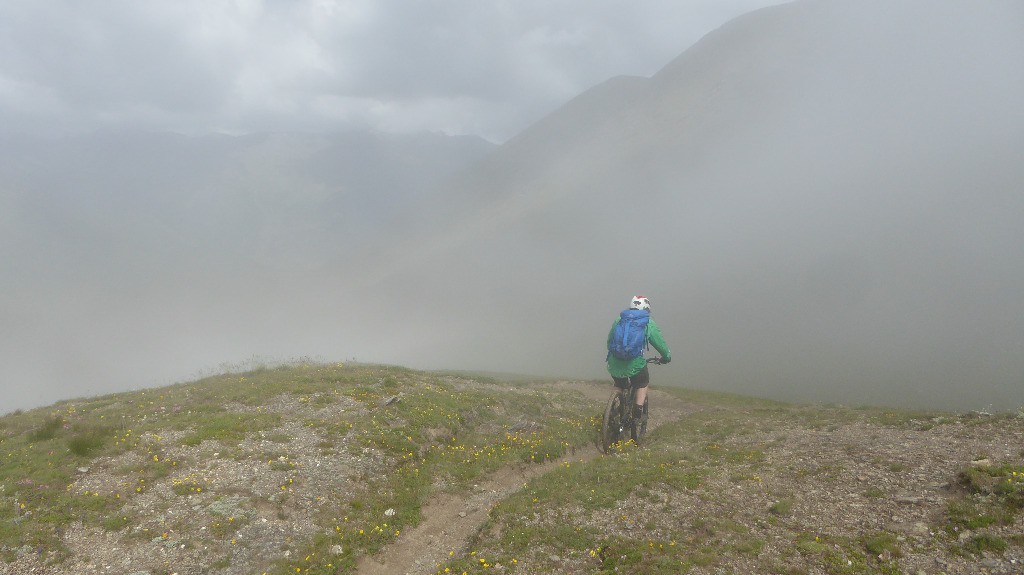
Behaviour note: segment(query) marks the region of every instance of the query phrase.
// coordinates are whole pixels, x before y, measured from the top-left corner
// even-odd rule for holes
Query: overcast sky
[[[525,0],[503,1],[457,0],[14,0],[0,3],[0,124],[3,131],[56,134],[101,128],[135,128],[191,134],[337,130],[353,125],[391,132],[435,131],[450,134],[477,134],[499,144],[584,90],[618,74],[649,76],[700,38],[735,16],[761,7],[783,3],[779,0],[665,0],[632,2],[601,0]]]
[[[1022,1],[821,0],[736,21],[649,82],[610,82],[500,150],[440,194],[405,203],[386,193],[412,193],[356,154],[375,187],[338,177],[346,138],[265,137],[195,142],[170,137],[94,137],[39,145],[3,137],[17,131],[48,133],[128,129],[196,134],[342,130],[352,126],[395,132],[474,134],[502,143],[590,88],[618,75],[652,76],[725,22],[778,0],[432,2],[427,0],[224,2],[217,0],[0,0],[0,222],[0,411],[65,398],[167,383],[256,355],[272,361],[305,356],[395,363],[413,367],[601,376],[606,322],[631,293],[651,294],[679,360],[660,373],[697,386],[827,400],[935,402],[942,398],[1020,405],[1022,363],[1021,144]],[[645,209],[649,251],[607,232],[621,220],[624,189]],[[442,146],[382,148],[396,167],[445,157]],[[628,261],[641,275],[615,273],[608,261]],[[393,207],[368,212],[372,193]],[[535,330],[549,318],[560,318],[559,329]],[[480,152],[479,142],[447,141]]]

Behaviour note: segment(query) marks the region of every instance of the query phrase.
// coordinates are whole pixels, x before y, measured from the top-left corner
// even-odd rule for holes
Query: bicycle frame
[[[609,399],[604,415],[601,433],[601,448],[607,454],[611,446],[617,443],[630,439],[639,445],[645,437],[647,426],[649,407],[649,395],[645,399],[639,420],[634,417],[633,406],[636,400],[637,388],[630,379],[628,387],[624,389],[615,389]],[[646,363],[660,363],[660,358],[649,358]]]

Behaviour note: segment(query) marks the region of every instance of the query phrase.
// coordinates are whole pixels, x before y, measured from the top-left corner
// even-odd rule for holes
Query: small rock
[[[991,463],[990,459],[986,458],[982,459],[971,461],[971,465],[974,467],[990,467]]]
[[[460,512],[459,515],[460,518],[465,518],[467,516],[466,512],[462,511],[464,512]]]
[[[343,552],[343,547],[340,545],[336,544],[332,546],[330,550],[333,555],[342,555],[344,551]]]
[[[383,514],[387,517],[392,517],[396,515],[396,510],[392,508],[388,508]]]
[[[77,470],[80,473],[88,473],[90,470],[90,468],[88,467],[78,467]]]

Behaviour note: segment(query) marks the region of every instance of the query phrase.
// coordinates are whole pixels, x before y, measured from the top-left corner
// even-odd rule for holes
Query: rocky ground
[[[965,470],[1007,466],[1024,470],[1024,426],[1019,416],[990,416],[878,419],[849,410],[765,410],[745,404],[695,402],[656,390],[652,395],[651,442],[643,449],[695,454],[678,460],[701,471],[700,486],[677,490],[655,485],[622,498],[613,508],[548,510],[537,514],[537,522],[569,522],[616,537],[661,541],[692,550],[688,573],[777,573],[788,575],[879,573],[968,575],[1024,574],[1024,520],[1019,513],[971,523],[970,518],[987,517],[996,491],[965,480]],[[135,438],[144,447],[82,467],[67,489],[79,494],[133,492],[121,510],[132,526],[117,530],[72,524],[60,535],[72,557],[58,564],[40,563],[38,550],[28,546],[15,550],[13,561],[0,564],[2,574],[100,575],[248,574],[264,572],[270,559],[288,559],[315,535],[316,517],[349,501],[362,478],[386,472],[392,462],[373,449],[348,445],[345,435],[329,444],[322,430],[303,422],[358,417],[366,407],[357,401],[310,402],[285,394],[259,409],[235,404],[233,411],[279,414],[281,425],[228,446],[219,440],[183,445],[181,430]],[[406,530],[375,555],[359,560],[357,573],[436,573],[447,559],[472,547],[500,556],[499,542],[481,530],[495,506],[535,479],[569,462],[580,464],[628,455],[603,455],[594,446],[582,446],[558,461],[505,467],[478,482],[469,493],[440,493],[423,508],[423,522]],[[503,573],[596,573],[602,569],[601,548],[588,553],[556,549],[540,549],[511,563],[490,566]],[[600,412],[609,389],[595,384],[562,382],[548,387],[577,394],[588,409]],[[153,459],[178,462],[165,476],[125,480],[126,472]]]
[[[649,451],[672,447],[730,454],[711,466],[700,463],[705,478],[699,487],[682,491],[652,489],[623,498],[614,508],[594,512],[581,509],[543,511],[536,523],[553,528],[570,522],[579,530],[593,529],[609,536],[657,541],[666,533],[688,533],[687,540],[674,541],[679,547],[692,546],[696,555],[711,554],[685,566],[692,574],[749,573],[811,574],[882,573],[917,575],[1007,575],[1024,573],[1024,526],[1019,510],[1015,519],[983,525],[975,532],[958,523],[950,511],[969,506],[960,524],[986,517],[985,504],[994,495],[973,492],[963,479],[964,470],[983,470],[1007,464],[1024,471],[1024,428],[1019,417],[984,415],[914,417],[893,412],[892,419],[859,417],[855,410],[800,411],[771,416],[756,408],[695,405],[655,390],[652,430],[666,423],[694,420],[694,434],[652,435]],[[470,536],[486,522],[485,510],[501,501],[518,481],[498,478],[469,499],[449,498],[430,508],[430,527],[401,540],[375,558],[364,561],[360,573],[438,573],[448,550],[477,550],[481,556],[501,556],[501,547],[484,535]],[[603,558],[592,554],[545,548],[510,565],[496,565],[501,571],[516,573],[576,573],[600,571]],[[701,439],[699,421],[727,421],[728,433]],[[603,391],[584,384],[576,389],[596,402],[604,399]],[[596,457],[608,457],[592,449],[565,459],[584,463]],[[644,572],[620,568],[614,572]]]

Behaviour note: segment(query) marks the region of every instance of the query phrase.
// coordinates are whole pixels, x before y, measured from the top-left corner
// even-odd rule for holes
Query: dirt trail
[[[472,493],[455,496],[445,495],[438,497],[423,507],[424,520],[417,527],[404,531],[398,540],[375,556],[362,558],[357,565],[359,575],[417,575],[435,573],[437,565],[448,559],[451,552],[459,553],[464,550],[469,540],[486,522],[490,509],[496,504],[523,488],[525,483],[550,471],[567,462],[585,462],[601,455],[596,446],[591,445],[555,461],[539,464],[503,468],[476,485]],[[652,408],[649,429],[653,430],[663,423],[676,420],[693,411],[693,407],[671,396],[652,388],[651,395]],[[578,391],[586,397],[603,405],[609,396],[611,387],[596,387],[592,385],[563,382],[549,386],[560,391],[569,390]]]

